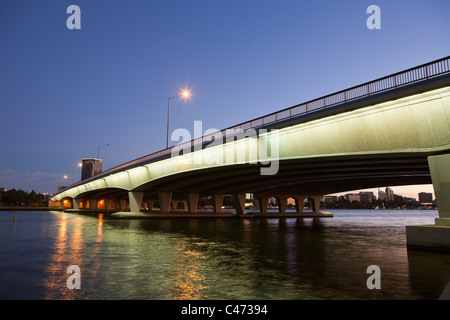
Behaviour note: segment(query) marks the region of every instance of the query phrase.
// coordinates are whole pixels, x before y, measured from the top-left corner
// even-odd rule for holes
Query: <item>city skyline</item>
[[[172,100],[170,129],[185,128],[192,131],[194,121],[202,120],[206,127],[220,129],[396,72],[446,56],[450,50],[450,43],[443,41],[450,24],[445,14],[448,8],[447,1],[376,1],[381,10],[381,30],[371,30],[366,27],[368,1],[335,3],[286,1],[275,3],[270,1],[220,2],[201,1],[194,4],[186,1],[148,2],[136,4],[128,2],[87,1],[82,0],[75,2],[81,9],[81,30],[69,30],[66,25],[68,1],[49,6],[30,1],[5,1],[0,4],[0,65],[2,72],[0,79],[0,107],[4,116],[0,118],[0,133],[2,137],[2,156],[0,160],[0,187],[53,194],[60,185],[78,181],[81,174],[78,164],[82,159],[96,156],[100,147],[110,143],[110,148],[102,149],[103,168],[107,169],[165,148],[166,134],[167,99],[186,87],[192,91],[192,99]],[[432,185],[424,187],[391,187],[407,194],[432,191]]]
[[[330,194],[330,195],[343,196],[347,194],[357,193],[362,192],[373,192],[378,200],[378,191],[383,191],[387,188],[391,188],[394,192],[394,194],[399,195],[405,197],[414,198],[419,201],[419,193],[424,192],[432,194],[433,200],[435,199],[435,195],[434,190],[432,185],[425,184],[427,185],[398,186],[389,186],[377,188],[362,189],[358,190],[353,190],[349,191]]]

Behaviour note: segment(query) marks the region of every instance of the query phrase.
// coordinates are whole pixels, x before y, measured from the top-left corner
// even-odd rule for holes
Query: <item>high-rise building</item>
[[[386,196],[386,192],[384,191],[379,191],[378,194],[378,199],[381,201],[386,201],[387,197]]]
[[[386,201],[390,202],[393,201],[394,201],[394,192],[391,188],[387,187],[386,188]]]
[[[421,203],[432,203],[432,193],[420,192],[418,195],[420,204]]]
[[[102,172],[102,160],[100,159],[92,158],[82,159],[81,181],[82,180],[84,180],[94,176]]]

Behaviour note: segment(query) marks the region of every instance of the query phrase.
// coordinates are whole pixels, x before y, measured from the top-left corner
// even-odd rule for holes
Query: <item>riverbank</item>
[[[19,207],[0,207],[0,211],[63,211],[66,210],[61,208],[55,207],[43,207],[25,206],[21,206]]]

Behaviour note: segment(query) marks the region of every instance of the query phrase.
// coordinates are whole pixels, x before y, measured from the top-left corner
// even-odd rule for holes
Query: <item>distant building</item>
[[[402,203],[405,204],[414,204],[416,203],[416,199],[415,198],[407,197],[402,197]]]
[[[394,192],[391,188],[387,187],[386,188],[386,201],[390,202],[393,201],[394,201]]]
[[[394,202],[397,203],[403,203],[403,196],[395,194],[394,195]]]
[[[387,200],[386,193],[385,191],[379,191],[378,194],[378,199],[381,201],[385,201]]]
[[[324,203],[337,203],[337,196],[329,195],[328,195],[324,197]]]
[[[82,159],[81,181],[92,177],[102,172],[102,160],[100,159],[92,158]]]
[[[361,199],[360,194],[345,194],[346,198],[350,203],[354,201],[359,202],[361,202]]]
[[[421,203],[432,203],[433,201],[432,197],[432,193],[430,193],[422,192],[418,194],[420,204]]]
[[[360,198],[360,202],[363,203],[372,203],[373,199],[373,192],[360,192],[359,194]]]

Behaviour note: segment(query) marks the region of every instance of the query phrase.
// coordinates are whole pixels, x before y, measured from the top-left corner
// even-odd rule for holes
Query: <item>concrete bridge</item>
[[[159,204],[159,214],[173,217],[177,202],[183,202],[186,210],[193,218],[197,212],[199,197],[209,195],[213,198],[213,210],[217,217],[221,213],[224,195],[232,195],[236,215],[245,216],[245,193],[252,193],[259,201],[260,215],[266,215],[269,196],[278,199],[279,216],[286,215],[287,198],[295,199],[297,216],[330,216],[319,211],[320,200],[325,194],[390,185],[433,184],[439,210],[439,217],[433,226],[407,227],[408,245],[437,247],[450,249],[450,57],[441,59],[282,110],[178,145],[129,162],[77,183],[56,194],[51,200],[76,210],[96,209],[121,211],[117,216],[134,213],[141,216],[150,215],[155,203]],[[313,213],[303,212],[303,200],[309,198],[313,203]]]

